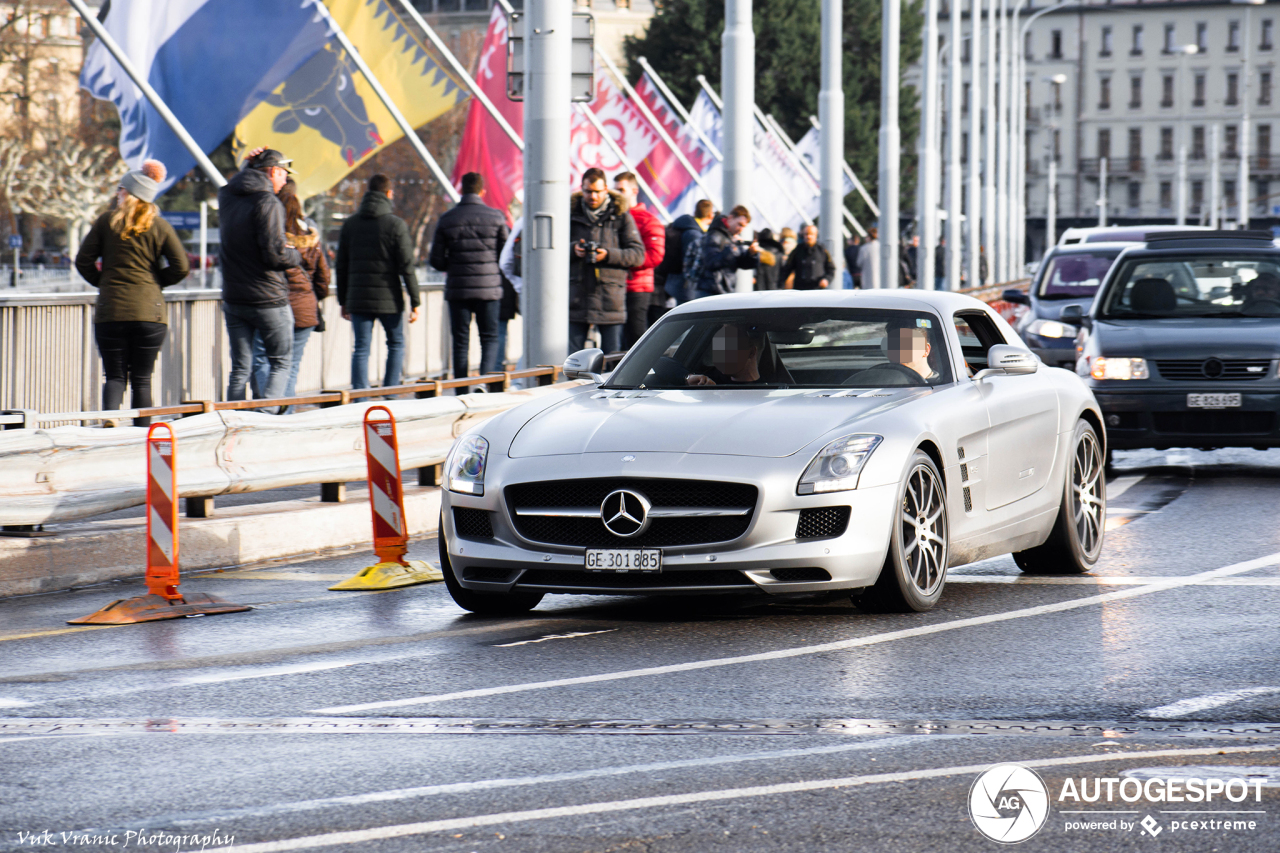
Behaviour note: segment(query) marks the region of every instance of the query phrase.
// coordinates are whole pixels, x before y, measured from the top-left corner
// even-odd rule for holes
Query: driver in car
[[[931,347],[927,330],[917,325],[908,325],[895,322],[886,324],[886,334],[882,344],[888,363],[862,370],[846,380],[845,384],[857,386],[934,384],[941,379],[940,374],[933,369],[929,362]]]
[[[749,384],[760,384],[762,380],[758,364],[764,341],[760,333],[753,334],[745,325],[725,324],[714,334],[712,341],[712,356],[713,366],[704,373],[687,375],[686,381],[689,386],[703,386]]]
[[[1262,272],[1248,284],[1247,297],[1242,307],[1248,310],[1262,310],[1268,313],[1280,312],[1280,276],[1267,272]]]

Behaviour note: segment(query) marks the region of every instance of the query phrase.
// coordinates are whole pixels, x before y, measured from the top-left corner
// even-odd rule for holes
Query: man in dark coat
[[[702,239],[700,269],[694,283],[694,297],[699,298],[712,295],[736,292],[736,274],[739,269],[753,269],[758,265],[759,245],[755,241],[745,245],[739,243],[736,239],[750,221],[752,216],[745,206],[737,205],[725,216],[716,217]]]
[[[271,371],[263,392],[265,399],[283,397],[291,367],[294,320],[288,299],[289,289],[285,271],[302,263],[300,253],[286,244],[284,207],[276,195],[288,178],[290,162],[278,150],[262,149],[250,153],[240,172],[218,191],[221,242],[220,251],[223,277],[222,300],[232,362],[226,399],[244,400],[252,367],[254,334],[261,336]]]
[[[645,260],[644,246],[625,197],[608,189],[605,173],[596,167],[583,173],[581,191],[572,195],[570,213],[570,352],[584,348],[589,326],[594,324],[600,332],[601,347],[606,353],[621,351],[623,326],[626,320],[626,283],[631,269],[642,265]],[[587,255],[588,243],[596,245],[591,257]]]
[[[503,295],[502,276],[499,266],[500,255],[510,233],[504,214],[484,204],[485,186],[481,173],[472,172],[464,175],[461,182],[462,198],[456,206],[442,215],[437,225],[429,258],[431,266],[446,273],[445,298],[448,305],[452,338],[453,377],[468,376],[471,322],[474,315],[481,345],[480,374],[492,373],[498,368],[501,313]]]
[[[406,293],[411,308],[409,323],[416,322],[419,316],[420,296],[414,266],[413,243],[406,223],[392,213],[394,192],[389,177],[379,174],[372,177],[357,213],[347,218],[341,229],[335,271],[337,294],[343,317],[353,324],[352,389],[369,388],[368,359],[374,324],[381,323],[387,338],[387,359],[382,385],[388,387],[400,384],[405,345],[404,314]]]
[[[835,275],[835,264],[826,249],[818,244],[818,228],[814,225],[806,225],[802,230],[802,240],[788,257],[780,274],[780,279],[783,283],[794,273],[795,277],[793,287],[797,290],[824,289],[828,288]]]
[[[757,241],[761,249],[761,262],[756,271],[755,290],[775,290],[780,288],[784,277],[780,275],[783,264],[784,250],[782,244],[775,238],[771,229],[765,228],[757,233]],[[766,252],[771,258],[773,263],[765,263]]]

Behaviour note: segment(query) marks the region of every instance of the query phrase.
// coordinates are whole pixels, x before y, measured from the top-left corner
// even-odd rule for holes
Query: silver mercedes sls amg
[[[576,352],[565,364],[566,374],[591,382],[511,409],[476,426],[457,440],[446,462],[439,544],[444,577],[457,604],[479,613],[514,613],[534,608],[546,593],[647,595],[761,592],[783,594],[841,591],[866,609],[926,611],[941,598],[949,568],[1010,552],[1026,573],[1085,572],[1100,556],[1105,516],[1105,436],[1097,402],[1077,375],[1041,364],[999,315],[978,300],[952,292],[896,291],[777,291],[702,298],[667,313],[607,375],[600,350]]]

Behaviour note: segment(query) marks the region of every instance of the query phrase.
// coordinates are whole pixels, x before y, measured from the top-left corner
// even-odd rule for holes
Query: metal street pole
[[[208,228],[208,211],[209,205],[207,201],[201,201],[200,206],[199,233],[200,282],[202,288],[207,287]]]
[[[750,204],[754,145],[752,108],[754,104],[754,35],[752,27],[752,0],[725,0],[725,27],[722,40],[721,75],[724,98],[723,124],[724,130],[723,199],[725,208],[740,204]],[[737,276],[737,291],[750,292],[753,288],[753,276],[750,270],[740,270]]]
[[[997,170],[996,144],[998,119],[997,90],[999,71],[997,64],[996,44],[997,36],[997,0],[988,0],[987,9],[985,101],[986,123],[984,135],[982,245],[987,250],[988,274],[993,282],[998,281],[995,240],[997,224],[996,193],[995,181]]]
[[[568,171],[571,108],[572,0],[540,0],[529,5],[524,14],[526,63],[524,114],[524,203],[525,221],[523,270],[525,285],[522,290],[526,361],[530,366],[562,364],[568,349],[569,210],[570,188]]]
[[[878,205],[870,196],[864,185],[853,171],[845,159],[842,163],[843,172],[853,185],[874,216],[880,216],[880,211]],[[816,116],[810,115],[809,119],[812,126],[821,134],[822,128],[821,123]]]
[[[82,0],[68,0],[94,34],[103,44],[169,127],[191,154],[215,187],[220,188],[226,185],[226,180],[147,80],[141,76],[134,64],[98,19],[95,13],[89,9]]]
[[[1056,227],[1057,205],[1056,189],[1057,173],[1057,162],[1051,151],[1048,168],[1047,179],[1048,177],[1046,208],[1046,251],[1054,246],[1057,241]]]
[[[1107,224],[1107,210],[1108,158],[1102,156],[1099,163],[1099,194],[1097,202],[1098,210],[1098,227],[1105,227]]]
[[[1008,134],[1010,90],[1009,57],[1010,53],[1007,0],[1000,0],[997,24],[998,39],[997,72],[999,82],[997,92],[997,120],[992,132],[996,139],[997,151],[995,184],[996,190],[996,211],[994,257],[994,268],[997,281],[1009,281],[1008,268],[1008,254],[1010,223],[1009,171],[1010,141]]]
[[[1032,24],[1040,17],[1068,6],[1076,6],[1076,2],[1060,3],[1032,13],[1018,30],[1015,48],[1019,66],[1015,75],[1017,90],[1016,120],[1018,128],[1014,150],[1019,153],[1015,167],[1015,177],[1012,185],[1017,187],[1017,226],[1018,234],[1015,245],[1015,268],[1019,271],[1025,269],[1026,233],[1026,220],[1028,212],[1028,157],[1026,137],[1026,114],[1027,110],[1026,93],[1026,59],[1025,54],[1026,36]],[[1021,13],[1022,4],[1020,0],[1014,19]],[[1051,137],[1049,143],[1051,156],[1055,153]],[[1053,246],[1054,240],[1046,240],[1046,248]],[[1065,83],[1066,75],[1053,75],[1061,78]]]
[[[821,17],[821,86],[818,98],[819,115],[825,129],[820,134],[819,172],[820,176],[820,202],[819,213],[820,239],[835,265],[835,280],[829,282],[829,288],[838,289],[841,285],[844,262],[842,220],[844,178],[841,167],[844,159],[844,101],[842,71],[843,61],[842,38],[842,0],[822,0]]]
[[[1177,180],[1176,213],[1175,225],[1182,226],[1186,225],[1187,211],[1188,171],[1187,154],[1187,148],[1184,144],[1179,147],[1177,158]]]
[[[920,239],[920,245],[916,253],[918,285],[921,289],[934,289],[933,258],[936,236],[937,184],[935,180],[937,101],[938,58],[937,53],[938,0],[925,0],[923,29],[921,122],[917,144],[918,172],[916,203],[917,225],[916,232]]]
[[[1249,86],[1250,72],[1249,66],[1251,47],[1251,18],[1252,8],[1248,8],[1245,14],[1239,85],[1242,108],[1242,115],[1238,139],[1239,166],[1237,188],[1238,228],[1247,231],[1250,217],[1249,204],[1249,138],[1250,116]],[[1236,2],[1246,2],[1250,5],[1260,5],[1259,0],[1236,0]]]
[[[981,78],[982,0],[971,0],[970,31],[971,35],[970,58],[969,115],[970,119],[968,163],[969,179],[969,190],[967,202],[967,242],[968,260],[967,285],[972,288],[985,284],[980,277],[980,226],[982,209],[981,192],[981,114],[982,92]]]
[[[812,165],[797,153],[795,144],[771,115],[765,115],[764,121],[768,131],[780,141],[788,158],[802,174],[807,174],[812,180],[812,185],[816,188],[820,188],[820,182],[818,174]],[[865,237],[867,233],[846,206],[842,205],[842,213],[845,218],[861,236]],[[846,240],[850,235],[849,228],[844,228],[842,234]]]
[[[878,189],[880,213],[880,287],[890,289],[898,288],[900,132],[899,126],[900,24],[900,0],[882,0],[881,123],[879,133],[879,185]]]
[[[948,114],[947,127],[948,164],[947,233],[946,275],[948,290],[958,290],[960,286],[961,256],[961,209],[963,178],[961,167],[961,133],[962,113],[961,92],[962,82],[960,61],[961,57],[961,13],[959,0],[951,0],[948,8],[949,30]]]

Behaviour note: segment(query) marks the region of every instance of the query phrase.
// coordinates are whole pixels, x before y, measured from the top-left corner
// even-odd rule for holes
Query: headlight
[[[1093,359],[1090,372],[1091,377],[1096,380],[1142,380],[1150,378],[1146,359],[1138,358],[1108,358],[1098,357]]]
[[[1027,331],[1032,334],[1046,338],[1057,339],[1074,337],[1077,331],[1075,327],[1058,321],[1051,320],[1037,319],[1030,324]]]
[[[451,453],[447,466],[446,481],[449,490],[457,493],[482,496],[484,492],[484,477],[489,446],[487,440],[477,435],[469,435],[460,440]]]
[[[798,483],[797,494],[803,495],[852,489],[856,488],[862,467],[875,449],[884,440],[878,435],[856,434],[842,437],[824,447],[809,465]]]

